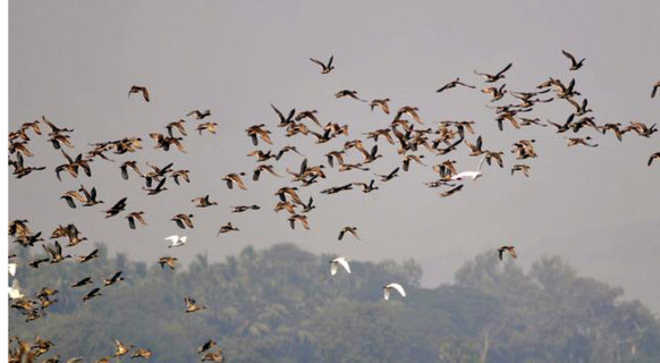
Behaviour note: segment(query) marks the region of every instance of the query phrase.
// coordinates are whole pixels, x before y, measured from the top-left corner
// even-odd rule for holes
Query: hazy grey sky
[[[143,152],[115,157],[117,162],[93,161],[93,177],[55,179],[53,167],[64,160],[43,137],[34,137],[29,147],[37,154],[26,163],[49,166],[47,171],[9,182],[9,218],[30,218],[33,228],[48,234],[59,224],[74,222],[91,241],[106,241],[112,250],[151,262],[172,251],[184,260],[203,252],[218,261],[250,244],[260,247],[289,240],[310,251],[343,254],[355,259],[413,258],[422,263],[427,286],[452,281],[454,270],[476,254],[508,242],[516,245],[524,267],[541,255],[560,254],[582,273],[625,287],[628,297],[639,298],[660,312],[660,287],[659,246],[660,166],[646,167],[648,155],[660,149],[658,137],[647,139],[628,134],[620,144],[613,135],[599,136],[589,129],[581,133],[595,137],[599,148],[566,148],[566,140],[549,128],[497,129],[486,95],[460,87],[437,95],[434,90],[454,77],[482,86],[472,69],[495,72],[508,62],[515,63],[505,80],[510,90],[529,90],[551,75],[567,81],[575,76],[578,89],[588,98],[598,122],[657,121],[660,99],[649,99],[652,83],[660,79],[659,2],[594,2],[420,2],[413,4],[397,2],[209,1],[9,1],[9,129],[45,115],[58,125],[73,128],[74,154],[88,150],[86,143],[137,135],[145,139]],[[401,162],[392,148],[380,141],[383,158],[371,165],[370,173],[330,171],[328,182],[301,190],[301,198],[313,194],[319,206],[310,216],[311,231],[289,229],[284,212],[275,215],[273,192],[287,181],[266,176],[257,184],[249,182],[248,191],[228,190],[219,177],[233,171],[251,172],[255,160],[244,155],[255,149],[243,130],[254,123],[266,123],[273,132],[274,148],[296,143],[313,165],[326,162],[322,154],[342,147],[345,137],[320,146],[302,136],[286,139],[269,104],[285,109],[319,109],[319,119],[350,124],[350,140],[369,130],[386,127],[392,119],[362,103],[335,99],[333,93],[342,88],[355,89],[365,98],[391,97],[394,110],[403,105],[417,106],[428,127],[447,119],[474,119],[488,149],[506,151],[505,169],[489,167],[484,178],[466,185],[462,192],[444,200],[422,184],[435,178],[430,169],[417,167],[365,197],[359,190],[332,196],[317,194],[320,189],[350,181],[369,181],[373,171],[384,174]],[[174,160],[176,169],[191,169],[191,183],[147,198],[139,179],[122,180],[118,162],[131,159],[162,164]],[[147,135],[195,108],[213,110],[211,120],[221,123],[218,136],[199,136],[192,132],[197,121],[187,122],[190,135],[184,140],[188,153],[156,151]],[[144,210],[149,226],[130,231],[123,216],[105,220],[100,207],[71,209],[58,196],[81,185],[96,186],[106,207],[127,195],[129,211]],[[536,138],[539,158],[530,162],[532,178],[510,177],[511,143],[522,138]],[[189,246],[168,252],[163,236],[182,232],[168,219],[181,212],[194,212],[195,229],[187,231]],[[572,109],[565,101],[537,106],[532,115],[562,122]],[[337,70],[324,77],[308,57],[324,59],[334,53]],[[358,225],[363,240],[337,242],[337,233],[343,225]],[[125,96],[132,83],[150,86],[152,103]],[[218,208],[194,209],[189,199],[208,193],[222,204]],[[587,58],[582,70],[570,73],[561,48]],[[479,160],[467,157],[467,147],[448,156],[458,161],[461,169],[473,169]],[[262,211],[231,215],[230,205],[260,203]],[[288,153],[275,167],[283,174],[285,167],[297,168],[301,158]],[[215,238],[218,227],[230,220],[242,231]],[[446,158],[426,156],[434,164]],[[91,246],[83,244],[75,252],[88,251]]]

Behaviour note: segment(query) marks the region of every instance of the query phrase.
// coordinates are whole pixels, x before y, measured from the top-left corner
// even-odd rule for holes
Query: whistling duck
[[[497,250],[499,258],[501,261],[503,258],[504,251],[510,254],[514,259],[518,257],[517,256],[514,246],[503,246],[497,249]]]
[[[504,68],[494,75],[478,72],[477,70],[473,70],[475,74],[483,77],[486,83],[492,83],[504,78],[506,78],[505,77],[504,73],[509,70],[512,66],[514,64],[510,63],[504,67]]]
[[[147,87],[133,85],[129,90],[128,94],[129,98],[131,94],[136,94],[141,93],[143,97],[146,102],[150,102],[150,98],[149,93]]]
[[[470,85],[464,83],[459,80],[461,79],[457,77],[456,79],[447,83],[435,91],[438,93],[440,93],[448,89],[456,87],[458,85],[473,89],[477,87]]]
[[[571,65],[570,70],[573,71],[580,69],[583,65],[583,64],[586,59],[587,58],[583,58],[577,62],[576,59],[573,55],[568,52],[564,50],[562,50],[562,54],[568,58],[571,62]]]
[[[346,226],[340,230],[338,237],[338,240],[342,240],[344,236],[347,232],[351,234],[357,239],[359,240],[360,239],[357,233],[357,230],[358,228],[354,226]]]
[[[335,56],[331,55],[327,63],[327,64],[313,58],[309,58],[309,60],[318,65],[322,67],[321,74],[327,74],[331,72],[335,67],[332,65],[334,57]]]

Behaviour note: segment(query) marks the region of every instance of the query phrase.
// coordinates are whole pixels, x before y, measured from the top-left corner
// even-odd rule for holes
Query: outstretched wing
[[[500,71],[496,74],[496,77],[498,77],[500,76],[507,71],[512,67],[512,63],[510,63],[506,66]]]
[[[487,154],[483,156],[478,166],[478,171],[481,171],[483,164],[486,161],[487,157],[486,159]]]
[[[388,286],[395,289],[402,297],[406,297],[406,293],[402,286],[400,284],[396,283],[392,283],[388,285]]]
[[[326,67],[326,65],[322,62],[313,58],[309,58],[309,60],[317,64],[323,68],[324,70]]]
[[[569,58],[573,66],[574,65],[576,64],[576,60],[573,55],[568,52],[564,50],[562,50],[562,54],[568,58]]]
[[[164,239],[169,241],[173,243],[177,242],[179,240],[179,236],[177,235],[172,235],[170,236],[164,238]]]
[[[339,264],[350,274],[351,272],[350,267],[348,262],[345,257],[341,257],[334,260]]]
[[[336,260],[333,260],[330,264],[330,272],[331,276],[334,276],[336,274],[337,270],[337,264]]]
[[[282,122],[286,120],[281,112],[272,104],[271,105],[272,109],[275,111]]]

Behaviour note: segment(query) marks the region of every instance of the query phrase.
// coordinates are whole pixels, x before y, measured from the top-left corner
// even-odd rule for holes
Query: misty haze
[[[660,268],[658,264],[660,149],[656,124],[660,107],[660,23],[660,2],[537,3],[345,2],[134,1],[9,1],[9,148],[8,187],[9,240],[9,355],[14,361],[88,362],[145,359],[161,362],[223,361],[232,362],[660,362]]]

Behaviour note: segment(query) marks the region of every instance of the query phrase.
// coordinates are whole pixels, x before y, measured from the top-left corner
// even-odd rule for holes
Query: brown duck
[[[143,98],[146,102],[150,102],[150,96],[147,87],[143,86],[141,86],[133,85],[129,90],[128,94],[129,98],[131,94],[142,94]]]

